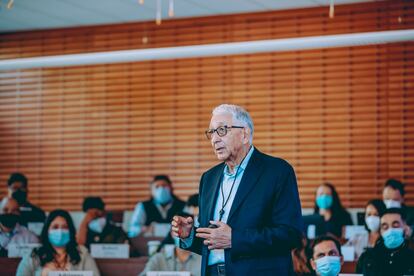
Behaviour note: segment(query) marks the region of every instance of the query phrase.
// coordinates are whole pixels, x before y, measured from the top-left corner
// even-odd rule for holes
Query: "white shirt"
[[[128,231],[128,237],[131,238],[138,236],[141,232],[142,228],[145,224],[147,218],[144,206],[142,202],[139,202],[136,206],[132,215],[130,225]],[[155,204],[156,207],[160,213],[162,217],[162,218],[166,219],[167,217],[168,211],[172,205],[172,203],[168,203],[164,208],[160,205],[159,204]]]

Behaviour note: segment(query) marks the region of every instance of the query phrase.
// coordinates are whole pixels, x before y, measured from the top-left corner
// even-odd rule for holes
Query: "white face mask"
[[[381,217],[372,215],[365,218],[365,221],[368,228],[371,232],[378,232],[378,231],[380,227],[380,218]]]
[[[394,208],[401,208],[401,203],[400,201],[392,200],[384,200],[384,204],[385,204],[387,209]]]
[[[89,222],[89,226],[88,224],[89,229],[95,232],[101,234],[106,224],[106,218],[104,217],[99,217],[101,218],[97,218]]]

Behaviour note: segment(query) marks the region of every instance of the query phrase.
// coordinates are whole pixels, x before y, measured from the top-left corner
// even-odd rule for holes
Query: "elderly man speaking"
[[[294,169],[286,161],[262,153],[252,145],[254,127],[249,113],[240,106],[223,104],[213,110],[209,128],[206,134],[220,163],[203,174],[201,178],[199,189],[199,227],[195,229],[193,218],[187,217],[175,216],[172,221],[172,231],[174,236],[181,237],[181,247],[202,255],[201,275],[293,275],[292,263],[290,251],[300,243],[302,225],[301,208]]]

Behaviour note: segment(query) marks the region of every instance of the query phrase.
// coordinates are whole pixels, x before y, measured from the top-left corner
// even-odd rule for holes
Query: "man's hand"
[[[193,218],[191,217],[174,216],[172,222],[171,221],[172,228],[171,228],[173,236],[178,237],[182,239],[188,238],[190,234],[194,224]]]
[[[224,249],[231,248],[231,236],[232,230],[229,225],[219,221],[210,221],[210,224],[218,226],[215,228],[198,228],[196,235],[197,237],[205,239],[203,243],[208,246],[208,250],[219,249]]]

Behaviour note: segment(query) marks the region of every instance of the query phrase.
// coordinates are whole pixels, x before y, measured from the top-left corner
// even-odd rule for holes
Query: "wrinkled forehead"
[[[224,113],[224,112],[222,113],[215,114],[211,117],[210,124],[210,128],[216,128],[219,126],[227,125],[229,126],[233,124],[236,121],[231,113]]]

